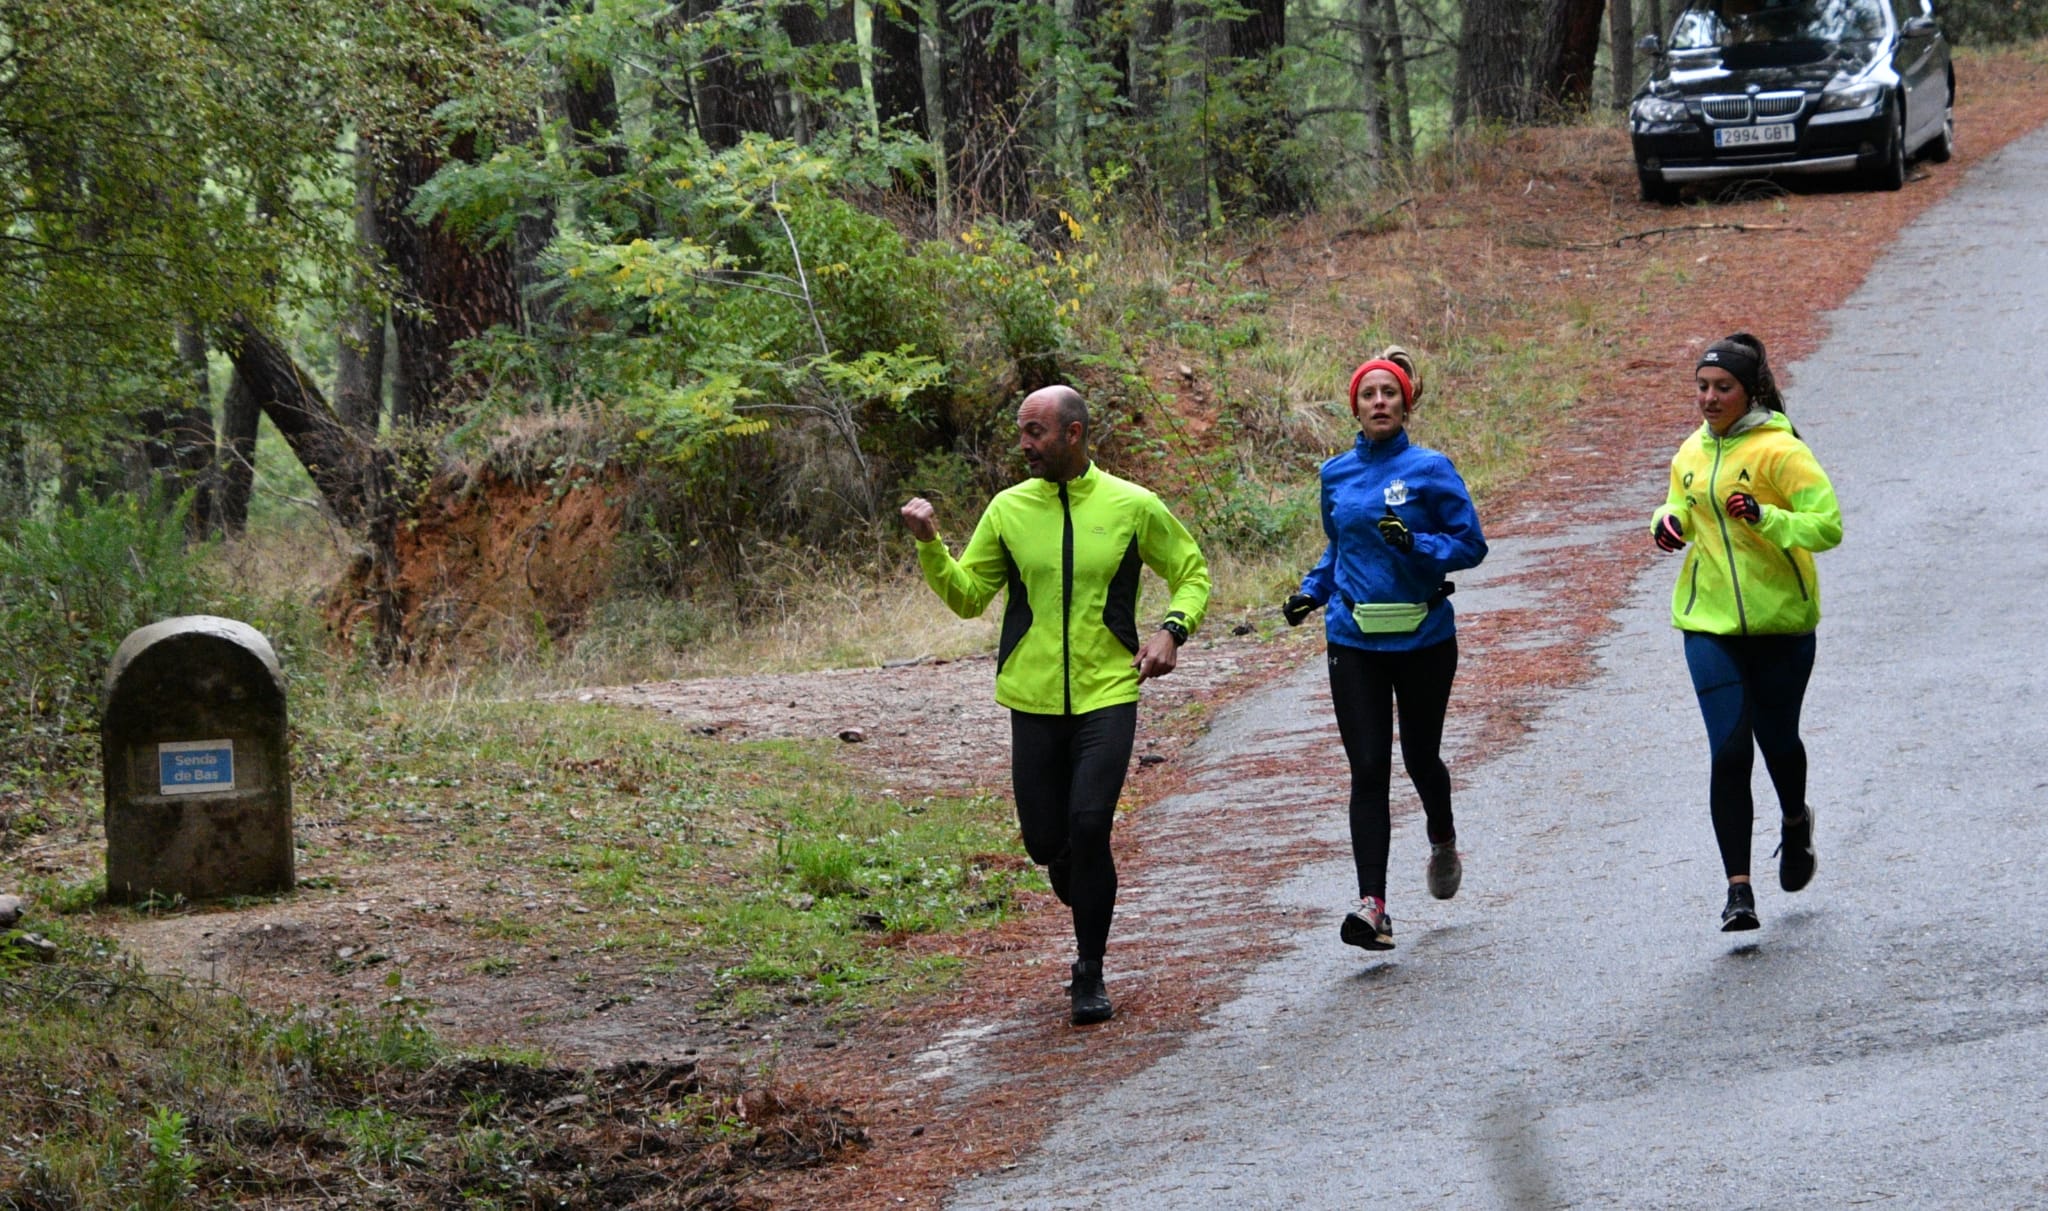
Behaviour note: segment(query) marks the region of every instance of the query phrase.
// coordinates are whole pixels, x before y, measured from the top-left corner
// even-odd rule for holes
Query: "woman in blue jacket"
[[[1389,803],[1393,723],[1398,712],[1403,760],[1424,808],[1431,851],[1425,874],[1430,893],[1439,900],[1454,896],[1462,877],[1452,812],[1450,777],[1438,751],[1458,656],[1448,573],[1478,565],[1488,550],[1469,492],[1447,456],[1411,443],[1405,430],[1419,394],[1413,359],[1397,345],[1358,367],[1350,381],[1350,408],[1361,432],[1352,449],[1328,460],[1321,468],[1321,515],[1328,546],[1282,611],[1291,626],[1326,604],[1326,635],[1332,700],[1351,772],[1349,816],[1360,901],[1342,920],[1342,941],[1371,951],[1394,948],[1392,923],[1386,909],[1386,873],[1391,830]]]

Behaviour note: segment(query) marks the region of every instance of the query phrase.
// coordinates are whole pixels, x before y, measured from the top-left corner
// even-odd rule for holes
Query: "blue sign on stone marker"
[[[232,739],[159,743],[160,795],[170,795],[219,792],[234,790],[234,748]]]

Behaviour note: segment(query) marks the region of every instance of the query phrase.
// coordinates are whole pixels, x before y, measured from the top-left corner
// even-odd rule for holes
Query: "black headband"
[[[1752,401],[1757,396],[1762,360],[1754,349],[1740,342],[1724,339],[1713,343],[1702,354],[1694,369],[1710,365],[1726,370],[1742,384]]]

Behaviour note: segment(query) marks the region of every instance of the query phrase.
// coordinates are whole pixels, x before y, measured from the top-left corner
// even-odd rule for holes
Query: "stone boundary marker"
[[[291,890],[294,876],[285,681],[267,638],[244,622],[196,614],[147,625],[124,638],[107,669],[101,730],[107,845],[107,896],[116,903],[174,896],[194,900]]]

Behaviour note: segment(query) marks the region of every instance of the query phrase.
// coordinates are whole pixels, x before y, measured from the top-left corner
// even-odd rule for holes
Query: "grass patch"
[[[588,1072],[550,1067],[532,1055],[460,1056],[441,1048],[417,1022],[417,1004],[399,997],[368,1016],[348,1009],[268,1016],[225,997],[143,974],[85,935],[68,934],[61,962],[26,965],[0,956],[0,1007],[11,1019],[0,1039],[0,1207],[135,1208],[150,1211],[229,1205],[536,1207],[617,1205],[623,1193],[663,1191],[675,1206],[720,1205],[715,1196],[737,1177],[820,1160],[860,1137],[839,1111],[788,1092],[709,1082],[690,1065],[627,1064]]]
[[[933,796],[908,800],[865,784],[835,759],[836,742],[733,742],[691,735],[656,715],[562,701],[509,701],[344,688],[310,695],[296,707],[294,777],[304,895],[346,901],[373,893],[387,864],[402,858],[417,878],[402,894],[462,906],[460,924],[493,955],[476,970],[499,976],[546,957],[597,951],[716,974],[706,1009],[728,1015],[773,1002],[869,1004],[867,991],[930,983],[895,943],[901,938],[1000,922],[1011,909],[1024,867],[1008,805],[984,798]],[[39,917],[57,913],[88,928],[129,914],[183,911],[182,903],[106,906],[101,876],[69,879],[13,870],[0,852],[0,883],[22,886]],[[96,787],[45,800],[46,832],[90,839],[97,814]]]
[[[550,970],[573,981],[579,957],[604,956],[698,990],[701,1012],[723,1021],[810,1005],[828,1026],[849,1027],[879,1001],[931,990],[957,975],[957,963],[908,952],[904,938],[998,921],[1010,910],[1023,868],[1007,807],[983,799],[933,797],[907,802],[859,784],[821,743],[732,743],[688,735],[652,715],[557,701],[499,701],[385,688],[333,671],[307,678],[293,709],[303,899],[347,901],[377,895],[383,867],[402,858],[409,877],[397,894],[444,902],[481,951],[465,974],[494,981]],[[331,974],[368,972],[383,992],[369,1009],[317,1007],[271,1016],[217,990],[146,975],[120,955],[104,928],[132,914],[185,912],[183,903],[107,907],[99,878],[34,874],[12,842],[0,847],[0,883],[25,893],[34,926],[58,945],[57,963],[32,963],[0,943],[0,1011],[15,1023],[0,1039],[0,1207],[165,1208],[283,1199],[317,1185],[332,1205],[609,1206],[636,1182],[721,1184],[740,1174],[815,1161],[857,1135],[838,1110],[762,1089],[713,1086],[684,1071],[654,1083],[641,1071],[568,1072],[531,1053],[484,1058],[452,1052],[422,1024],[425,1009],[402,965],[376,949],[325,959]],[[96,863],[97,787],[85,784],[39,798],[33,841],[44,860],[63,847],[75,872]],[[627,1156],[615,1147],[622,1130],[659,1143]]]

